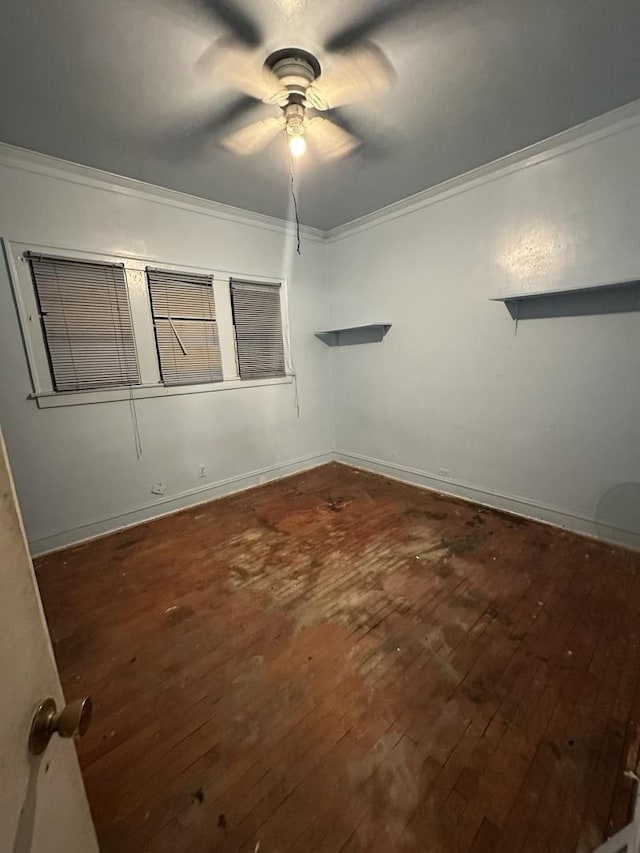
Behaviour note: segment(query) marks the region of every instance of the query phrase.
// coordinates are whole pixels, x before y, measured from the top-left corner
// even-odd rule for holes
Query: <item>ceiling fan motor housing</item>
[[[281,82],[284,88],[289,94],[292,102],[303,98],[307,89],[321,75],[321,68],[317,59],[310,53],[301,49],[293,48],[285,48],[272,53],[265,62],[265,66],[275,74]],[[291,98],[291,96],[299,96],[299,98]]]

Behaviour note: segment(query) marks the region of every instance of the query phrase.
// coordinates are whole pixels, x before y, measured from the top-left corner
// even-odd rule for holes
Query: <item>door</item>
[[[0,432],[0,851],[8,853],[97,853],[98,848],[73,742],[54,734],[44,752],[36,758],[28,752],[28,739],[32,716],[39,701],[52,696],[60,709],[64,704],[60,683],[42,610],[6,455],[6,449]]]

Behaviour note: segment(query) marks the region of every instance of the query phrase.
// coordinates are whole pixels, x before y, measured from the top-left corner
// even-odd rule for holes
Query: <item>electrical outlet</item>
[[[152,486],[151,493],[157,495],[165,495],[165,483],[157,482]]]
[[[207,470],[205,466],[199,466],[198,470],[198,474],[199,478],[206,478],[207,474]]]
[[[438,473],[440,477],[449,478],[451,477],[451,471],[449,468],[445,467],[438,467]]]

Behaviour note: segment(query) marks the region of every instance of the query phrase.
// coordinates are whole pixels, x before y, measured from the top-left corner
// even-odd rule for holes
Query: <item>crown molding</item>
[[[566,153],[594,143],[640,124],[640,99],[639,99],[491,162],[391,204],[371,213],[350,221],[327,231],[326,240],[330,243],[343,239],[454,196],[490,182],[553,159]]]
[[[510,154],[329,230],[302,225],[299,231],[304,238],[323,243],[333,243],[490,182],[553,159],[631,128],[640,125],[640,99],[639,99]],[[294,234],[294,224],[288,221],[184,193],[0,142],[0,165],[65,181],[175,207],[195,213],[286,234]]]
[[[167,205],[194,213],[286,234],[294,234],[295,225],[288,221],[173,190],[98,169],[78,164],[48,155],[0,142],[0,166],[42,175],[59,180],[139,199],[158,204]],[[318,242],[325,242],[326,231],[301,224],[299,233],[306,238]]]

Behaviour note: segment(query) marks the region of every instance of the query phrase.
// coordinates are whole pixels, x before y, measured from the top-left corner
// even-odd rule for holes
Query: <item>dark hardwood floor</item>
[[[95,703],[94,724],[77,748],[103,853],[233,853],[335,853],[413,851],[424,853],[589,851],[628,820],[637,757],[640,702],[640,555],[334,464],[43,557],[35,563],[67,699],[91,693]]]

